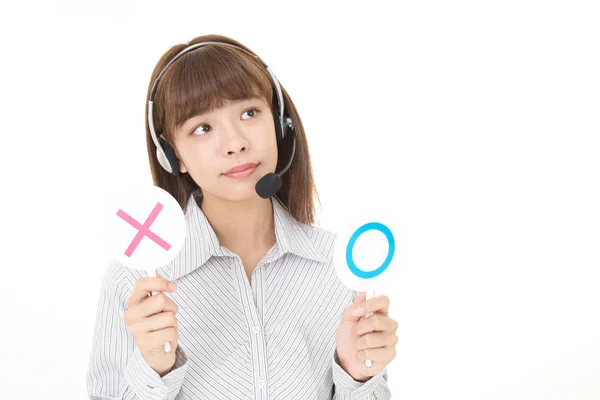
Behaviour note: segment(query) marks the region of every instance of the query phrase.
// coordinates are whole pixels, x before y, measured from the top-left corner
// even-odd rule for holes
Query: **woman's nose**
[[[224,148],[229,156],[230,155],[247,151],[248,146],[248,142],[240,128],[234,124],[228,124],[224,126],[225,134],[223,135],[224,139]]]
[[[238,151],[233,150],[229,150],[227,153],[228,155],[232,155],[237,153],[241,153],[246,151],[246,146],[240,147]]]

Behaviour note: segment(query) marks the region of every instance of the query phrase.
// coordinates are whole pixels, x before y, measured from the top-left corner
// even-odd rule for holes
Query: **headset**
[[[256,184],[255,189],[258,195],[265,199],[269,198],[274,195],[281,187],[281,177],[290,167],[294,158],[296,146],[296,136],[293,121],[286,111],[284,105],[285,103],[280,84],[272,71],[263,60],[257,56],[238,46],[230,43],[210,41],[194,44],[187,47],[174,56],[160,72],[153,85],[150,93],[148,105],[148,124],[151,137],[156,147],[156,155],[159,163],[166,171],[175,176],[179,175],[179,163],[177,159],[173,148],[164,139],[157,136],[154,128],[153,117],[153,112],[154,96],[160,79],[167,68],[178,59],[185,54],[198,48],[208,45],[214,44],[230,46],[245,52],[256,58],[265,68],[268,72],[273,85],[274,93],[271,108],[275,123],[276,137],[278,148],[289,133],[293,138],[292,152],[288,162],[281,172],[277,173],[269,173],[262,177]]]

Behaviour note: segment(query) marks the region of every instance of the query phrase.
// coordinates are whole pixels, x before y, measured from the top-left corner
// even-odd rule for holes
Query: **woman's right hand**
[[[177,289],[168,286],[176,284],[160,277],[139,277],[128,300],[128,309],[124,315],[124,320],[140,351],[147,364],[162,377],[170,372],[176,360],[176,351],[178,343],[178,328],[176,316],[178,309],[177,304],[163,293],[149,296],[152,292],[173,292]],[[171,351],[166,353],[163,348],[164,342],[170,342]]]

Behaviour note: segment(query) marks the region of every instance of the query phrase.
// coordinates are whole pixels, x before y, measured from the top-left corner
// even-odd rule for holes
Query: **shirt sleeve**
[[[188,366],[187,355],[179,344],[176,351],[176,362],[171,371],[162,377],[147,364],[140,352],[124,321],[124,315],[127,305],[127,297],[131,291],[137,277],[130,274],[118,261],[113,261],[105,273],[101,287],[97,310],[90,358],[86,378],[86,384],[89,397],[93,400],[174,400],[181,388]]]
[[[387,368],[385,368],[365,382],[356,381],[340,366],[336,351],[333,351],[332,374],[334,386],[333,396],[333,400],[391,400],[391,393],[387,381],[388,377]]]

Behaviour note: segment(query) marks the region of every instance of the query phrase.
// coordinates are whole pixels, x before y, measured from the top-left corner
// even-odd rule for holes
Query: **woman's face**
[[[193,117],[187,120],[175,134],[175,148],[180,164],[180,172],[187,172],[202,190],[204,195],[210,195],[229,200],[236,201],[257,197],[255,186],[258,180],[268,173],[275,171],[277,163],[277,147],[274,120],[269,104],[263,98],[254,98],[246,100],[227,102],[222,108]],[[244,164],[256,165],[249,170],[236,174],[227,172],[233,168]]]

